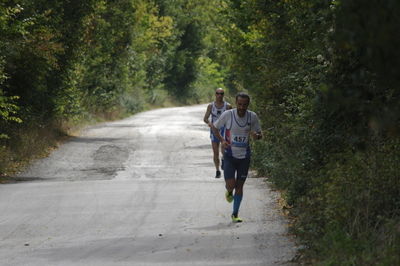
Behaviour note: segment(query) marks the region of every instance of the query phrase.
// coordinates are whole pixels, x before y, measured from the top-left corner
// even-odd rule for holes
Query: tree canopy
[[[48,125],[55,129],[65,122],[80,121],[98,116],[111,117],[116,114],[133,114],[151,105],[203,103],[212,99],[215,88],[222,87],[232,95],[239,91],[248,91],[252,98],[252,108],[259,114],[266,138],[254,146],[253,166],[281,190],[294,218],[293,230],[304,244],[306,257],[327,265],[394,265],[400,263],[400,177],[400,122],[400,77],[397,72],[400,66],[399,1],[323,0],[300,1],[236,0],[125,0],[115,1],[8,0],[0,2],[0,172],[5,170],[4,161],[25,142],[32,143],[20,133]]]

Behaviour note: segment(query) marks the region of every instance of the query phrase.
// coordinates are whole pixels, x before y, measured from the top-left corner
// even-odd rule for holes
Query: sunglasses
[[[222,92],[216,92],[217,95],[224,95],[224,93]]]

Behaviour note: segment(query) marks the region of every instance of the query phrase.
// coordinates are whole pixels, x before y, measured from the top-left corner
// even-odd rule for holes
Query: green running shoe
[[[227,202],[231,203],[232,202],[234,198],[232,194],[232,192],[230,192],[226,191],[225,196],[225,197],[227,201]]]
[[[231,216],[233,224],[234,223],[240,223],[244,221],[236,215],[236,217],[233,213]]]

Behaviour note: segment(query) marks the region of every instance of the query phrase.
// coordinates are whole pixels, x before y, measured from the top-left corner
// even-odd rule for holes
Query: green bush
[[[375,0],[366,4],[360,0],[342,1],[261,1],[227,1],[229,8],[224,14],[232,24],[226,34],[229,41],[228,48],[232,58],[233,84],[247,88],[254,100],[252,105],[260,116],[265,132],[263,142],[254,144],[253,166],[262,174],[267,176],[279,189],[283,190],[285,198],[292,207],[291,212],[294,217],[294,229],[304,245],[307,260],[313,264],[330,265],[391,265],[399,260],[400,190],[399,113],[400,82],[393,70],[400,62],[398,49],[393,48],[400,43],[399,35],[394,33],[400,18],[394,14],[400,10],[400,4],[395,1],[380,2]]]

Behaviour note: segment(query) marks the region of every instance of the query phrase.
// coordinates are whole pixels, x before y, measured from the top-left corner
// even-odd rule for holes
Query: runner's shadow
[[[235,224],[231,222],[227,222],[229,223],[219,223],[215,225],[208,226],[202,227],[192,227],[187,229],[195,230],[214,231],[222,230],[227,229],[229,229],[233,227],[238,227],[236,226],[240,224]]]

